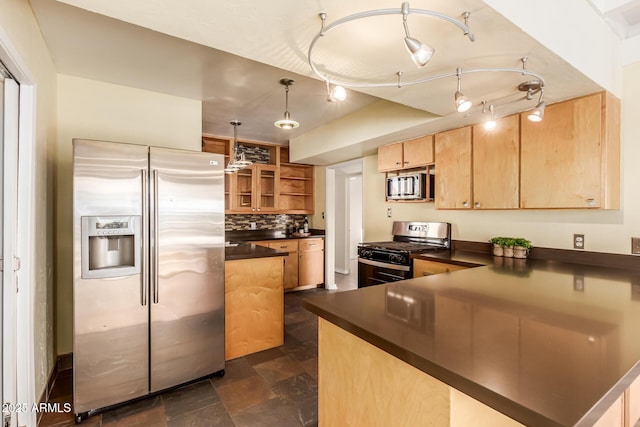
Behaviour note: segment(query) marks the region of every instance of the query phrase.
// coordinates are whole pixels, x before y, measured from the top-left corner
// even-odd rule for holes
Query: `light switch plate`
[[[632,245],[631,252],[633,254],[640,254],[640,237],[632,237],[631,240]]]

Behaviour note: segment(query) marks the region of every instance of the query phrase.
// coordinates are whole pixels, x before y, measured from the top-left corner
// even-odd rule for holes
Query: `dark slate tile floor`
[[[90,417],[82,423],[82,427],[119,426],[215,427],[274,426],[285,427],[317,426],[317,317],[303,308],[301,304],[303,297],[328,290],[314,289],[308,291],[285,293],[285,342],[283,346],[242,357],[226,362],[225,377],[207,379],[141,400],[118,407]],[[59,373],[55,381],[50,400],[59,403],[72,402],[72,370],[66,370]],[[45,413],[39,423],[41,427],[59,427],[75,425],[73,414],[57,413]]]

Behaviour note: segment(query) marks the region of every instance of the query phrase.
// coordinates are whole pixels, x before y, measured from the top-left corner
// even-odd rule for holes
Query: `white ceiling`
[[[401,2],[394,0],[274,0],[266,1],[244,0],[136,0],[30,0],[59,73],[150,90],[203,101],[203,132],[230,136],[233,130],[229,120],[239,119],[244,123],[238,132],[240,138],[284,143],[288,140],[357,110],[380,98],[451,119],[456,79],[452,78],[417,86],[351,91],[345,103],[328,103],[325,84],[314,76],[307,62],[307,52],[310,42],[320,28],[319,11],[326,11],[328,23],[350,14],[370,9],[399,8]],[[418,72],[426,75],[455,72],[456,67],[521,67],[520,57],[527,56],[529,69],[543,74],[545,79],[545,98],[548,103],[601,90],[594,82],[479,0],[416,0],[410,3],[412,8],[437,10],[457,18],[466,10],[472,11],[469,26],[478,38],[472,44],[455,26],[420,15],[409,15],[411,35],[436,48],[436,55],[425,68],[418,71],[408,59],[402,43],[402,17],[398,15],[361,21],[344,30],[332,32],[319,42],[318,59],[325,67],[352,74],[394,76],[398,70],[410,76]],[[533,107],[530,102],[514,102],[522,96],[514,88],[527,77],[517,73],[466,74],[463,78],[463,92],[475,101],[474,114],[480,114],[480,100],[496,101],[499,114],[507,114]],[[284,113],[284,89],[278,82],[283,76],[296,80],[290,91],[289,112],[302,125],[289,133],[272,126]]]

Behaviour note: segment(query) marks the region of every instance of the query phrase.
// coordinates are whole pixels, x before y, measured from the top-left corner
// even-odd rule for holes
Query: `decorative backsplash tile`
[[[270,149],[263,147],[251,145],[244,145],[238,141],[237,145],[237,149],[238,153],[244,153],[245,159],[250,161],[254,163],[265,164],[270,164]]]
[[[255,221],[257,230],[281,230],[285,231],[291,226],[296,227],[301,227],[304,221],[305,215],[273,214],[227,214],[225,217],[225,231],[244,230],[251,230],[251,223]]]

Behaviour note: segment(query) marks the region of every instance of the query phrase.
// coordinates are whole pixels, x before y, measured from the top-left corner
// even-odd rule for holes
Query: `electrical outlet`
[[[250,222],[250,228],[251,230],[255,230],[257,229],[256,222]]]
[[[634,254],[640,254],[640,237],[632,237],[631,240],[632,247],[631,249],[631,253]]]
[[[574,234],[573,237],[573,245],[574,249],[584,249],[585,245],[585,239],[584,234]]]
[[[387,217],[390,218],[392,217],[392,210],[393,209],[389,208],[387,210]]]

